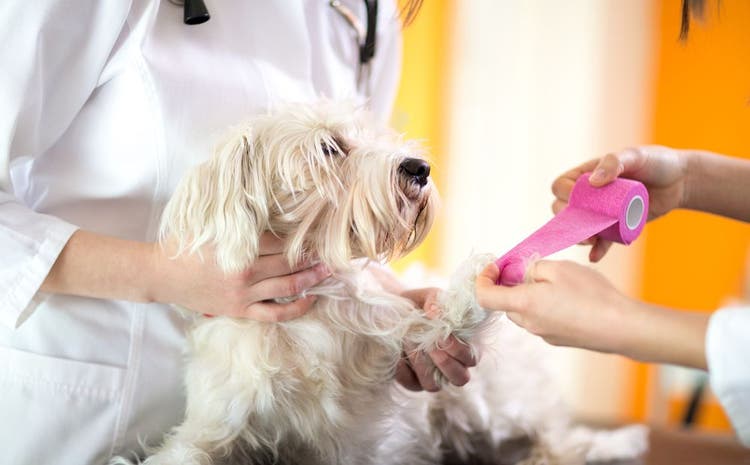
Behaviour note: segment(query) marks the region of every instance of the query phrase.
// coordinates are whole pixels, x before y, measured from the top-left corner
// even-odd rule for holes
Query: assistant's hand
[[[270,233],[261,235],[258,259],[250,266],[240,273],[226,274],[220,270],[210,255],[210,251],[202,251],[204,258],[193,255],[181,255],[173,259],[170,243],[163,248],[154,245],[152,265],[154,274],[158,277],[152,290],[153,300],[165,303],[177,304],[191,310],[212,315],[223,315],[272,322],[287,320],[301,316],[310,308],[315,299],[312,295],[289,303],[275,303],[271,299],[298,295],[317,284],[330,275],[330,271],[322,264],[312,266],[305,264],[291,268],[283,254],[284,242]]]
[[[506,311],[509,318],[515,323],[552,344],[620,354],[640,361],[674,364],[706,370],[705,339],[710,313],[681,311],[655,306],[630,299],[620,293],[599,273],[587,267],[566,261],[538,261],[527,272],[530,282],[512,287],[495,285],[499,272],[494,262],[485,268],[476,281],[476,291],[479,304],[488,309]]]
[[[629,305],[629,299],[621,294],[598,272],[587,267],[568,261],[545,261],[537,261],[527,272],[527,282],[513,287],[500,286],[495,284],[499,274],[498,266],[491,262],[476,279],[476,292],[479,304],[484,308],[507,312],[508,318],[525,329],[554,345],[570,346],[606,352],[618,351],[620,347],[619,323],[621,310]]]
[[[434,393],[440,389],[433,376],[435,366],[453,385],[464,386],[470,379],[469,368],[475,366],[477,362],[473,356],[470,347],[453,336],[450,336],[439,349],[428,352],[418,351],[412,346],[405,346],[404,349],[407,359],[402,359],[397,367],[396,380],[406,388],[413,391],[425,390]],[[439,311],[437,304],[438,288],[423,288],[404,292],[402,295],[414,301],[416,305],[423,309],[429,318],[438,317]]]
[[[650,194],[649,219],[653,219],[679,207],[684,206],[688,166],[688,156],[681,151],[661,146],[642,146],[611,153],[601,158],[591,160],[563,174],[553,182],[552,191],[556,198],[552,207],[555,214],[566,207],[573,187],[578,177],[585,172],[593,172],[589,180],[592,186],[604,186],[620,176],[643,182]],[[592,262],[597,262],[605,255],[612,243],[596,237],[586,242],[593,245],[589,257]]]

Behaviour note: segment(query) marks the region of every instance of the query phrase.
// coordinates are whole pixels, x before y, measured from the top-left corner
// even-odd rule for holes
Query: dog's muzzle
[[[421,186],[426,185],[430,172],[430,165],[424,160],[417,158],[406,158],[399,166],[399,172],[403,175],[410,178]]]

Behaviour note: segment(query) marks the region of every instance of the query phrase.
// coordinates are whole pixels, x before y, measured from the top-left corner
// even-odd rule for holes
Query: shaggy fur
[[[365,110],[344,104],[323,102],[312,105],[293,105],[240,126],[211,159],[187,175],[169,203],[163,217],[162,237],[180,242],[180,253],[199,253],[204,246],[215,248],[218,264],[228,272],[240,271],[256,259],[260,234],[267,230],[287,240],[286,254],[290,264],[313,258],[328,264],[334,275],[308,292],[318,296],[313,309],[303,317],[279,324],[226,318],[199,318],[189,337],[186,417],[144,463],[149,465],[270,464],[438,464],[448,460],[476,463],[572,464],[637,456],[645,449],[645,430],[639,427],[611,432],[590,430],[572,425],[543,363],[546,345],[502,318],[494,318],[477,305],[473,290],[474,278],[491,257],[478,255],[467,262],[441,297],[442,315],[430,320],[412,302],[382,290],[365,266],[367,261],[385,261],[409,252],[421,242],[431,226],[437,198],[431,182],[414,177],[400,168],[405,159],[421,157],[417,147],[375,123]],[[432,350],[451,333],[474,347],[492,348],[473,372],[473,381],[463,388],[447,386],[438,394],[408,392],[395,385],[394,374],[405,342]]]

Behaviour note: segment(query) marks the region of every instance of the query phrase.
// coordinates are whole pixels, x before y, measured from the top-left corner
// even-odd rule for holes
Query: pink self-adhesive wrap
[[[544,257],[597,235],[605,239],[625,244],[629,244],[638,237],[646,222],[648,209],[648,194],[644,185],[637,181],[619,178],[603,187],[592,187],[588,180],[590,173],[585,173],[577,179],[570,196],[568,206],[547,223],[495,262],[501,272],[497,283],[504,285],[516,285],[523,281],[527,261],[533,257]]]

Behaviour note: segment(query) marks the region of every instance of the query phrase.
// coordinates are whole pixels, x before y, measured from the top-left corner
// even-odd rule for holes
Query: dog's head
[[[381,125],[364,109],[348,104],[320,102],[316,104],[295,104],[256,118],[235,130],[227,142],[206,162],[187,175],[168,204],[162,222],[162,238],[170,237],[178,239],[182,251],[196,251],[205,245],[213,246],[220,266],[227,271],[240,271],[257,257],[260,234],[267,230],[286,240],[288,261],[297,263],[305,259],[319,259],[335,269],[348,267],[351,259],[364,257],[376,260],[387,260],[407,253],[423,240],[432,223],[437,196],[429,176],[430,168],[415,144],[403,141],[395,132]]]

